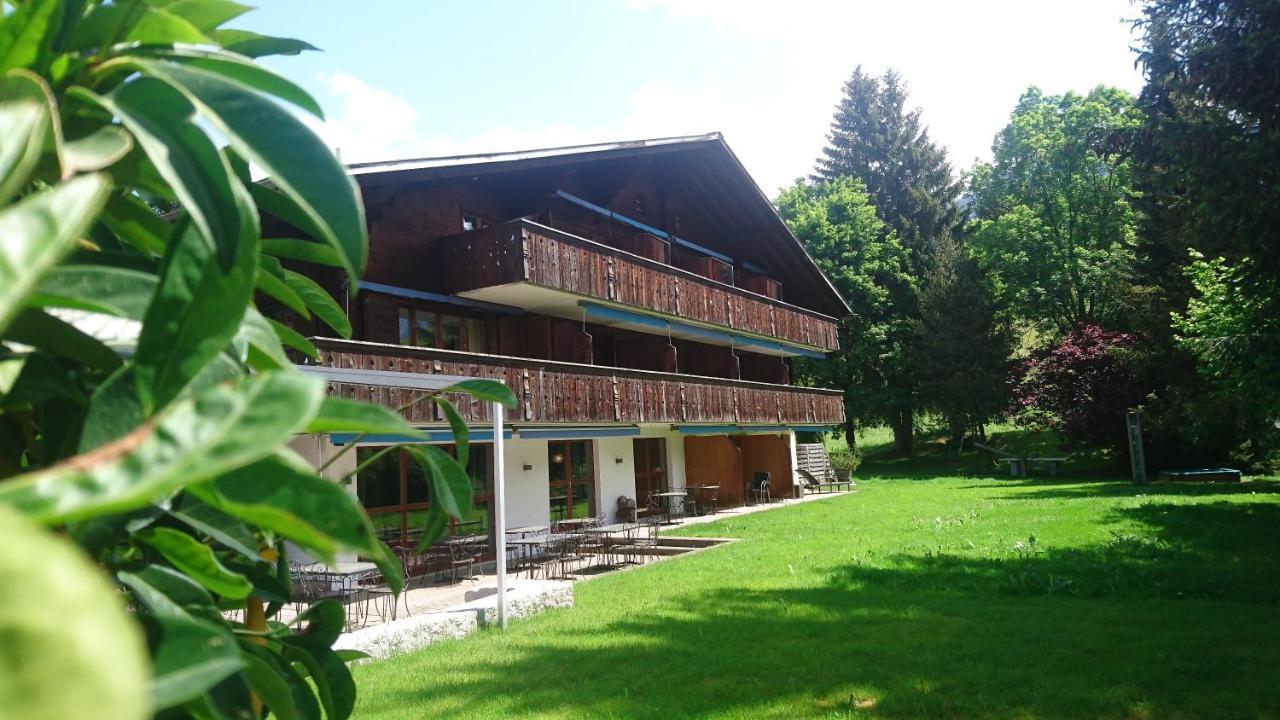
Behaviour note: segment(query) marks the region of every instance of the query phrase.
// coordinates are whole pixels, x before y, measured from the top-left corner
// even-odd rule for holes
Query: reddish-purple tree
[[[1012,380],[1014,401],[1022,423],[1056,430],[1067,449],[1082,446],[1122,446],[1125,441],[1124,414],[1143,400],[1147,393],[1136,351],[1139,339],[1131,334],[1109,331],[1095,325],[1082,324],[1052,345],[1036,352],[1021,364]]]

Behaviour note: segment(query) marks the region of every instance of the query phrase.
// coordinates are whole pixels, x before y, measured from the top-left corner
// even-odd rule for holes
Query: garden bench
[[[1024,457],[1005,457],[997,458],[995,462],[1005,462],[1009,463],[1009,467],[1010,475],[1014,477],[1023,477],[1027,475],[1027,462]]]
[[[802,468],[797,468],[796,471],[800,478],[800,483],[807,492],[813,492],[824,493],[829,489],[834,492],[843,487],[851,491],[853,484],[852,480],[843,480],[838,478],[834,480],[829,479],[821,480],[809,471]]]
[[[1067,459],[1066,457],[1038,457],[1029,459],[1031,463],[1041,464],[1046,466],[1051,476],[1058,476]]]
[[[1171,470],[1161,471],[1158,476],[1160,480],[1187,480],[1207,482],[1241,482],[1242,476],[1239,470],[1228,468],[1202,468],[1199,469]]]

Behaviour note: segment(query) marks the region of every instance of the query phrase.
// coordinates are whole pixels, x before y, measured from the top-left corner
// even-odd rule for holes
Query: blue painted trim
[[[650,315],[628,311],[580,300],[580,304],[584,309],[588,318],[618,322],[625,322],[643,325],[666,332],[668,328],[668,321],[661,318]]]
[[[418,438],[411,436],[392,434],[370,434],[360,440],[361,444],[379,445],[402,444],[425,444],[454,443],[454,438],[450,430],[430,430],[425,432],[426,439]],[[354,442],[359,435],[358,433],[329,433],[329,439],[335,446],[342,446]],[[469,434],[468,442],[493,442],[493,430],[472,429]],[[513,433],[509,430],[504,430],[503,439],[511,439]]]
[[[703,338],[710,340],[716,340],[723,343],[732,344],[732,336],[728,333],[724,332],[678,322],[672,322],[672,331]]]
[[[792,425],[791,428],[796,431],[813,432],[823,432],[834,431],[838,428],[834,425]]]
[[[362,281],[360,285],[361,289],[383,294],[412,299],[446,304],[504,314],[517,315],[523,314],[523,310],[515,307],[454,296],[421,291],[373,282]]]
[[[786,425],[741,425],[739,429],[743,432],[758,433],[780,433],[787,432],[791,429]]]
[[[739,434],[739,429],[737,425],[675,425],[674,427],[681,435],[702,435]]]
[[[523,428],[518,429],[518,434],[521,439],[536,440],[569,440],[614,437],[633,437],[638,436],[642,433],[638,427],[593,427],[571,428]]]
[[[826,357],[824,353],[788,344],[733,334],[677,321],[671,321],[652,315],[620,309],[583,300],[578,303],[584,310],[588,318],[603,321],[622,322],[642,325],[664,333],[669,328],[672,334],[689,335],[730,345],[771,350],[771,351],[822,359]]]
[[[681,246],[723,261],[731,265],[734,261],[732,257],[670,234],[665,231],[638,221],[561,190],[557,190],[555,196],[620,222],[654,235],[662,239],[669,240]]]
[[[725,254],[715,251],[679,237],[671,236],[670,240],[676,244],[722,261],[728,264],[732,265],[734,261],[733,258]]]

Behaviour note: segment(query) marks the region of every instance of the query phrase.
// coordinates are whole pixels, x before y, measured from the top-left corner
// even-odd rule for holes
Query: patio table
[[[704,493],[715,490],[716,491],[720,490],[720,485],[700,484],[694,485],[685,485],[686,491],[692,491],[695,507],[695,512],[700,515],[705,514],[704,503]]]
[[[683,498],[687,496],[686,491],[667,491],[669,492],[654,493],[649,497],[656,498],[660,498],[663,508],[665,519],[664,524],[672,524],[672,503],[675,498]]]

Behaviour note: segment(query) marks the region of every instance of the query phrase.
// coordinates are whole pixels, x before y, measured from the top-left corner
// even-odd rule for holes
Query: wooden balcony
[[[587,298],[594,298],[657,313],[793,343],[828,352],[838,348],[836,319],[647,258],[522,219],[487,227],[441,240],[441,258],[448,293],[462,293],[522,282]]]
[[[514,390],[520,404],[509,416],[513,422],[540,423],[660,423],[841,424],[845,416],[841,391],[607,367],[313,337],[323,366],[491,378],[501,381]],[[329,394],[372,402],[399,409],[422,395],[419,391],[343,383],[330,383]],[[463,397],[452,398],[466,419],[478,422],[490,421],[490,404]],[[445,420],[431,402],[418,402],[403,413],[413,423],[437,423]]]

